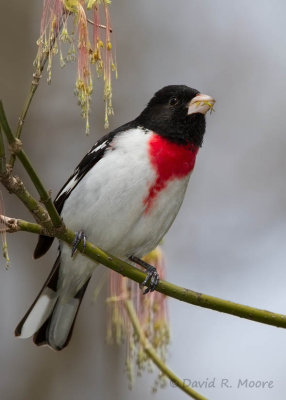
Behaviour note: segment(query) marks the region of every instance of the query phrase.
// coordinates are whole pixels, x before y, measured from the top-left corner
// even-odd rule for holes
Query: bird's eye
[[[178,102],[178,98],[176,97],[172,97],[169,102],[170,105],[173,106],[177,104]]]

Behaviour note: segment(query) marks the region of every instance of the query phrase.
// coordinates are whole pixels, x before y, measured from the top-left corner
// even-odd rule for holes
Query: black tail
[[[56,350],[61,350],[67,346],[71,337],[76,317],[83,297],[89,281],[89,278],[75,296],[63,295],[57,292],[57,285],[59,273],[60,261],[60,255],[56,261],[54,266],[44,286],[34,302],[16,328],[15,335],[21,338],[27,338],[32,336],[36,345],[47,345]]]
[[[36,247],[34,251],[34,257],[35,259],[39,258],[47,252],[51,246],[54,240],[54,237],[50,237],[42,235],[39,235],[38,240]]]
[[[68,300],[63,300],[59,297],[51,314],[42,326],[33,336],[34,343],[39,346],[47,345],[56,350],[61,350],[68,345],[72,335],[73,329],[80,305],[89,282],[89,278],[88,280],[74,297]]]

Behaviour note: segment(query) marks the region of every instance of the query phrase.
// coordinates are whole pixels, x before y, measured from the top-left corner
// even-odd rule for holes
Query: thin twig
[[[163,280],[160,280],[156,290],[161,293],[173,298],[180,300],[187,303],[221,312],[265,324],[286,329],[286,315],[276,313],[232,302],[184,288]],[[92,260],[105,266],[141,284],[147,275],[145,273],[131,265],[105,252],[91,243],[87,241],[85,249],[81,243],[77,250]],[[20,229],[15,229],[14,232],[20,230],[36,233],[43,233],[49,236],[54,236],[72,246],[75,236],[74,232],[68,229],[55,230],[47,228],[43,229],[40,225],[31,223],[23,220],[18,220],[13,218],[13,223],[17,225]]]
[[[1,125],[0,123],[0,174],[2,175],[6,173],[6,162],[5,149],[3,137]]]
[[[143,332],[140,326],[140,323],[137,316],[133,305],[131,300],[125,300],[125,306],[129,317],[134,329],[142,345],[144,350],[149,358],[150,358],[163,374],[169,378],[171,382],[181,389],[186,393],[192,398],[198,400],[207,400],[207,398],[198,393],[186,384],[172,372],[158,355],[155,350],[146,337]]]
[[[24,122],[35,93],[39,85],[40,80],[42,76],[43,69],[53,48],[64,21],[64,18],[67,18],[68,13],[64,10],[59,24],[59,28],[53,36],[50,41],[50,45],[48,49],[43,53],[39,63],[36,69],[33,74],[32,82],[27,96],[25,100],[23,108],[19,118],[15,136],[18,139],[20,139]],[[11,154],[9,163],[12,170],[14,165],[16,157],[15,154]]]
[[[106,29],[106,25],[101,24],[97,24],[98,27],[104,29]],[[93,25],[96,25],[93,23],[95,22],[89,19],[87,19],[87,22]],[[112,33],[112,29],[110,28],[109,27],[109,32]]]

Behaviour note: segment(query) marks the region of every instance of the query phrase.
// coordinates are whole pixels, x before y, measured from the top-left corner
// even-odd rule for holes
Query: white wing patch
[[[104,148],[105,146],[106,148],[107,141],[108,140],[104,141],[101,145],[97,146],[90,151],[89,154],[91,154],[100,150]]]
[[[65,194],[68,195],[74,188],[77,185],[78,181],[78,175],[75,175],[67,184],[64,188],[58,195],[56,199],[56,200],[61,196]]]

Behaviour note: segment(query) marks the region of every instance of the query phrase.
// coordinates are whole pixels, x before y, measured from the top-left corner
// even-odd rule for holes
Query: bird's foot
[[[75,232],[75,236],[74,240],[72,244],[72,248],[71,257],[73,257],[77,250],[78,246],[82,241],[83,245],[83,251],[85,251],[86,245],[87,236],[85,235],[84,231],[80,230],[81,231]]]
[[[149,292],[153,292],[156,288],[159,282],[159,275],[155,267],[150,265],[149,266],[146,270],[147,271],[147,275],[143,282],[139,285],[142,287],[146,286],[149,280],[149,283],[145,290],[144,290],[143,294],[145,294]]]
[[[130,256],[129,259],[134,262],[143,267],[147,271],[147,275],[143,282],[140,284],[140,288],[141,287],[147,286],[143,293],[143,294],[147,294],[149,292],[153,292],[156,288],[159,282],[159,275],[155,267],[147,263],[139,258],[135,256]]]

